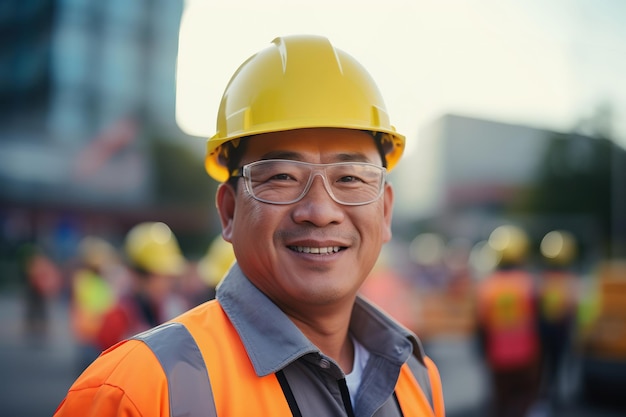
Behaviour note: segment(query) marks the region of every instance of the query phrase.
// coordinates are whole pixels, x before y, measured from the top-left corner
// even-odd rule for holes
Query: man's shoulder
[[[54,416],[70,416],[84,414],[89,414],[89,410],[97,410],[99,415],[159,415],[159,410],[167,409],[167,380],[155,356],[145,344],[137,340],[126,340],[118,343],[105,351],[82,373],[70,388],[66,397],[56,412]]]
[[[111,387],[119,387],[123,392],[136,383],[140,385],[147,381],[157,382],[163,375],[156,358],[145,344],[137,340],[124,340],[112,346],[103,352],[79,377],[72,386],[71,390],[80,390],[95,389],[106,386]]]

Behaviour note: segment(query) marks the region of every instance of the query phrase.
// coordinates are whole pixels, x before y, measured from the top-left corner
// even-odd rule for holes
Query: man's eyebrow
[[[352,153],[341,153],[336,155],[334,159],[335,159],[339,162],[366,162],[371,163],[372,161],[364,154],[360,152],[354,152]]]

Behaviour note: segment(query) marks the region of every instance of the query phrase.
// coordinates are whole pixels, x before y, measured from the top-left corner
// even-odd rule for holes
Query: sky
[[[590,117],[598,106],[610,104],[613,116],[613,136],[620,143],[626,146],[626,24],[626,2],[621,0],[328,0],[187,0],[181,26],[177,72],[177,122],[185,132],[194,136],[208,137],[214,134],[217,109],[224,89],[232,74],[244,60],[265,47],[277,36],[306,33],[326,36],[337,47],[351,54],[364,65],[376,81],[384,97],[392,124],[407,137],[407,153],[414,151],[419,144],[419,130],[443,114],[451,113],[559,131],[569,131],[581,119]]]

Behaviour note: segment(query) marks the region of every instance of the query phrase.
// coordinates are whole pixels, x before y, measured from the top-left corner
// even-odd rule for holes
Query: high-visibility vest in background
[[[573,318],[577,304],[576,277],[575,275],[566,271],[552,271],[548,270],[542,274],[539,289],[539,302],[541,318],[546,322],[550,324],[556,324],[565,322]]]
[[[518,368],[532,363],[537,359],[539,352],[539,338],[537,332],[537,316],[535,304],[535,292],[534,283],[531,275],[524,271],[504,270],[495,272],[481,283],[478,296],[478,303],[480,323],[485,333],[487,358],[492,367],[499,369],[505,369]]]

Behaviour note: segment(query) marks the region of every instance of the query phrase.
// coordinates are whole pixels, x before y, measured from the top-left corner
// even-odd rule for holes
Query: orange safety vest
[[[251,409],[257,414],[276,417],[293,415],[284,391],[276,375],[258,376],[249,360],[245,348],[232,324],[218,303],[213,303],[210,307],[210,313],[203,310],[202,314],[209,314],[211,318],[211,332],[207,332],[200,320],[184,320],[183,323],[193,337],[206,363],[214,401],[218,416],[240,416],[249,415]],[[442,389],[438,372],[432,361],[426,358],[433,400],[432,406],[407,365],[403,365],[396,389],[396,394],[405,417],[422,416],[443,417],[444,411]]]

